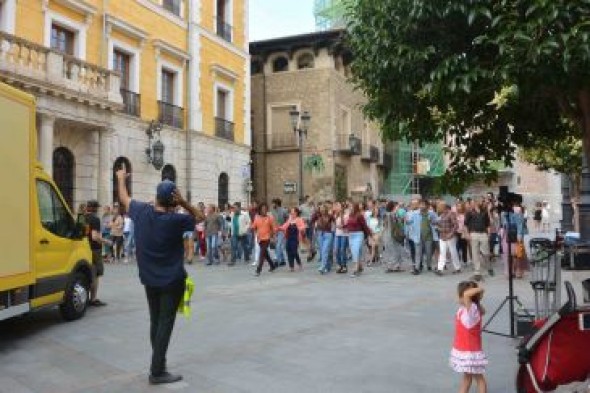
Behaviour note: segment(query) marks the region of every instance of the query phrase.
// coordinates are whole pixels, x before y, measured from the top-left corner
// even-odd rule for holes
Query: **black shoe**
[[[475,281],[478,282],[483,281],[483,279],[482,275],[477,274],[479,275],[475,275],[471,278]]]
[[[413,275],[419,275],[420,273],[421,272],[417,269],[413,269],[412,274]]]
[[[434,272],[437,276],[443,276],[443,272],[441,270],[435,269]]]
[[[255,277],[259,277],[260,276],[260,272],[255,272],[254,275]]]
[[[208,262],[204,265],[210,266],[214,263],[211,262]]]
[[[149,376],[149,383],[153,385],[166,384],[174,383],[182,380],[182,376],[180,375],[171,374],[168,372],[164,372],[161,374],[156,376],[152,375]]]
[[[277,265],[280,266],[286,266],[286,262],[281,262]]]
[[[492,277],[496,274],[495,273],[493,269],[489,269],[488,272],[491,277]]]
[[[273,266],[269,269],[270,274],[271,273],[274,272],[277,268],[277,266],[275,265]]]

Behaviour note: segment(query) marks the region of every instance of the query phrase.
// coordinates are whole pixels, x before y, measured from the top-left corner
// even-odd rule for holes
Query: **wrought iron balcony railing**
[[[158,101],[159,111],[159,121],[163,124],[178,128],[184,128],[184,109],[169,103],[161,101]]]
[[[234,141],[234,123],[223,118],[215,117],[215,128],[216,136],[227,140]]]
[[[141,109],[140,94],[124,89],[120,89],[121,94],[123,101],[124,106],[121,112],[134,116],[139,117],[141,113]]]
[[[351,155],[361,155],[361,139],[353,134],[338,134],[336,137],[336,145],[334,150],[340,154]]]

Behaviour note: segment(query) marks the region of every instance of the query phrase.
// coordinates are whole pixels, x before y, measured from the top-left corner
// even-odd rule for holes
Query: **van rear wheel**
[[[60,306],[60,311],[63,318],[67,321],[71,321],[79,319],[84,316],[89,302],[89,293],[90,285],[86,276],[80,272],[76,272],[73,276],[65,291],[64,301]]]

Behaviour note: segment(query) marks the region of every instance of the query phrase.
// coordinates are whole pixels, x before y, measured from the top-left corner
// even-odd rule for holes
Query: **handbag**
[[[524,244],[522,241],[518,241],[516,244],[515,249],[515,257],[518,259],[523,259],[527,256],[526,255]]]

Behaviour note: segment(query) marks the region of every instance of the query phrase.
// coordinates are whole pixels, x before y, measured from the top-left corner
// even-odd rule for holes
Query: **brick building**
[[[299,144],[290,122],[289,112],[294,108],[301,112],[309,111],[311,115],[309,131],[303,145],[304,157],[304,194],[312,196],[315,200],[342,199],[351,196],[358,198],[369,195],[378,196],[383,188],[383,147],[377,127],[363,117],[361,106],[365,101],[363,95],[348,82],[350,54],[342,45],[343,30],[327,31],[250,43],[252,83],[252,115],[254,199],[265,200],[280,197],[288,204],[297,204],[298,193],[291,186],[298,183],[299,173]],[[311,158],[319,159],[323,165],[317,169],[309,168]]]

